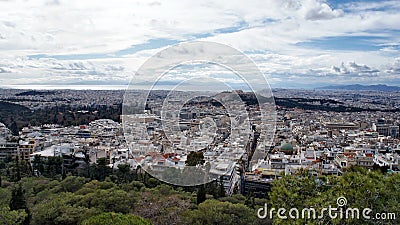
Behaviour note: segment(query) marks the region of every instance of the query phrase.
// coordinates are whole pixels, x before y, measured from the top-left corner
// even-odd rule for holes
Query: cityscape
[[[180,186],[198,185],[204,182],[218,181],[222,188],[225,196],[234,196],[238,194],[260,198],[268,198],[275,180],[304,171],[316,178],[325,175],[340,176],[355,167],[381,171],[390,174],[400,173],[399,161],[400,145],[400,122],[398,118],[400,92],[339,90],[328,90],[318,89],[312,90],[278,89],[273,90],[276,107],[276,118],[274,138],[270,139],[260,134],[260,121],[257,116],[258,104],[254,104],[256,96],[252,93],[238,90],[216,94],[211,97],[200,97],[186,103],[177,113],[178,126],[168,120],[164,127],[161,113],[156,107],[166,99],[167,91],[158,91],[150,92],[145,111],[139,114],[113,116],[110,109],[115,108],[122,113],[122,97],[125,91],[57,90],[33,90],[1,89],[1,102],[26,108],[33,112],[39,110],[56,111],[55,117],[38,119],[34,125],[23,121],[5,121],[1,125],[0,160],[17,158],[32,167],[30,176],[41,177],[43,172],[35,165],[38,159],[60,158],[60,174],[64,176],[87,176],[88,167],[104,160],[108,168],[118,171],[119,165],[129,165],[129,170],[136,171],[142,168],[153,177],[171,184]],[[231,119],[224,105],[212,100],[228,98],[232,96],[239,96],[246,106],[245,112],[249,113],[251,119],[246,120],[244,114],[238,114],[236,129],[232,129]],[[201,153],[201,161],[196,163],[193,171],[187,171],[190,154]],[[110,113],[103,118],[86,116],[99,114],[99,107],[105,107]],[[66,109],[76,117],[69,126],[64,114]],[[136,95],[146,94],[148,91],[134,91]],[[207,118],[211,118],[215,126],[207,124]],[[15,113],[6,109],[2,109],[3,113]],[[232,104],[238,113],[240,107]],[[166,113],[175,112],[171,107]],[[10,126],[17,126],[12,132]],[[76,121],[83,121],[79,125]],[[172,135],[167,138],[168,132]]]
[[[0,0],[0,147],[0,224],[9,225],[197,225],[326,224],[330,225],[387,224],[400,225],[400,22],[400,5],[398,0],[280,0],[228,1],[186,0],[146,1]]]

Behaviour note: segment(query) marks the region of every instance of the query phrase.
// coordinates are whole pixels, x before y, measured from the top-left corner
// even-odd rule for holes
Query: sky
[[[400,85],[400,13],[400,1],[379,1],[365,0],[343,1],[307,0],[260,0],[242,1],[238,0],[220,1],[180,0],[162,1],[76,1],[72,0],[34,1],[0,0],[0,87],[8,87],[18,85],[46,85],[61,87],[68,85],[125,85],[133,79],[137,82],[146,81],[146,77],[134,75],[144,62],[158,52],[170,46],[189,41],[212,41],[230,46],[244,53],[254,61],[272,87],[287,88],[311,88],[336,84],[375,84]],[[222,71],[216,69],[215,73]]]

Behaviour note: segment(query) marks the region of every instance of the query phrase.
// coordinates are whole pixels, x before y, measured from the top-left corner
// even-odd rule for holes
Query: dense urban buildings
[[[399,173],[400,133],[398,116],[400,92],[364,92],[325,90],[291,90],[279,89],[274,91],[277,110],[275,135],[273,141],[265,141],[259,133],[257,118],[257,105],[248,104],[246,111],[251,119],[245,122],[245,115],[237,115],[238,126],[231,130],[231,119],[225,108],[206,99],[198,99],[181,107],[178,114],[169,116],[179,120],[179,125],[164,126],[161,115],[172,111],[159,111],[157,105],[161,104],[164,98],[162,92],[152,94],[143,113],[128,116],[127,123],[122,124],[122,118],[110,119],[92,117],[80,124],[64,126],[56,123],[38,124],[28,124],[13,134],[6,125],[0,123],[0,159],[15,158],[31,163],[39,156],[43,158],[57,156],[62,157],[62,173],[79,175],[86,172],[85,168],[103,158],[111,168],[116,168],[120,164],[129,164],[131,169],[135,169],[139,166],[151,171],[158,178],[168,182],[168,168],[181,170],[187,166],[188,155],[192,152],[202,152],[203,166],[209,163],[208,174],[212,179],[220,180],[227,194],[239,193],[261,197],[266,197],[272,180],[277,179],[284,174],[292,174],[304,169],[315,176],[332,174],[341,175],[352,166],[360,166],[369,169],[380,169],[390,173]],[[21,105],[33,111],[43,109],[59,110],[66,106],[71,112],[57,111],[57,118],[69,113],[75,115],[96,115],[99,106],[112,107],[121,109],[123,91],[77,91],[73,90],[39,91],[0,89],[0,100],[7,103]],[[255,152],[263,154],[262,158],[253,161],[252,157]],[[251,124],[250,130],[245,126],[246,122]],[[238,91],[243,99],[246,93]]]

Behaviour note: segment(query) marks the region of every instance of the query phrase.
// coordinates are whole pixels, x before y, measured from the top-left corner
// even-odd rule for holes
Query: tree
[[[22,225],[24,222],[27,216],[27,213],[23,210],[10,210],[10,208],[8,207],[4,207],[0,208],[0,223],[4,225]]]
[[[188,224],[216,224],[225,225],[235,224],[242,225],[253,224],[256,220],[256,214],[254,211],[242,204],[233,204],[229,202],[220,202],[216,200],[207,200],[199,205],[198,209],[186,212],[184,216]]]
[[[147,187],[150,188],[154,188],[161,184],[161,183],[158,179],[154,178],[149,178],[147,181]]]
[[[268,203],[268,208],[284,208],[288,210],[292,208],[302,209],[309,208],[314,208],[316,212],[321,212],[323,208],[338,207],[337,200],[344,197],[347,203],[343,209],[352,208],[357,208],[361,211],[366,208],[370,208],[375,212],[386,212],[400,214],[399,204],[400,194],[398,190],[400,183],[400,175],[396,174],[390,174],[384,175],[379,172],[373,171],[368,171],[362,168],[354,168],[340,176],[321,176],[317,179],[305,172],[294,175],[285,176],[273,182],[273,187],[269,195],[270,199]],[[399,224],[400,218],[396,218],[396,220],[376,221],[369,219],[363,218],[361,214],[359,219],[347,218],[338,218],[332,219],[326,212],[323,217],[310,220],[304,219],[281,219],[276,216],[273,219],[274,224],[371,224],[375,224],[385,222],[385,224]]]
[[[203,165],[205,162],[203,152],[193,152],[193,151],[189,153],[187,157],[186,164],[188,166],[192,166]]]
[[[116,173],[118,181],[118,183],[127,183],[131,182],[133,177],[131,173],[131,169],[129,164],[119,164]]]
[[[224,177],[220,176],[219,185],[218,184],[219,188],[219,197],[225,197],[226,193],[225,194],[225,189],[223,183],[223,178]]]
[[[49,196],[47,199],[35,204],[32,208],[32,224],[39,225],[56,224],[73,225],[77,224],[81,221],[99,212],[97,208],[91,208],[91,209],[77,205],[74,205],[74,202],[78,200],[74,194],[70,193],[59,193]]]
[[[41,174],[47,177],[52,178],[54,179],[57,175],[61,175],[62,173],[62,163],[63,159],[60,157],[48,157],[44,164],[45,164],[45,168],[43,174]]]
[[[150,219],[154,224],[184,224],[181,217],[182,213],[187,209],[190,208],[195,200],[191,194],[183,192],[178,192],[174,190],[169,186],[165,184],[162,184],[152,189],[143,189],[139,194],[138,199],[135,205],[133,213],[142,217]]]
[[[20,183],[17,183],[16,187],[13,188],[10,203],[10,209],[13,210],[25,209],[26,208],[26,204],[22,187]]]
[[[89,218],[83,221],[82,221],[81,225],[107,225],[111,224],[118,225],[151,225],[152,223],[138,216],[134,215],[125,214],[117,213],[109,212],[111,213],[103,213]]]
[[[41,156],[42,155],[34,155],[34,157],[32,161],[32,163],[33,169],[37,171],[38,172],[40,172],[37,175],[45,173],[44,172],[44,162]]]
[[[133,192],[128,192],[114,188],[108,189],[102,189],[96,190],[83,196],[77,205],[88,208],[94,207],[104,212],[111,212],[128,213],[133,210],[134,204],[134,199]]]
[[[27,215],[22,222],[22,224],[29,224],[29,210],[26,203],[23,189],[21,184],[19,183],[17,183],[16,187],[13,188],[11,196],[10,204],[9,206],[10,210],[19,210],[25,212]]]
[[[206,196],[205,183],[204,185],[200,185],[198,188],[197,193],[197,204],[199,204],[205,201],[206,200]]]
[[[101,158],[97,159],[97,164],[92,165],[92,170],[91,174],[92,178],[96,179],[100,181],[104,181],[106,177],[110,175],[112,171],[112,169],[107,165],[107,161],[106,158]]]
[[[87,179],[83,177],[67,176],[64,180],[60,182],[60,185],[62,189],[62,191],[69,192],[75,192],[81,188],[87,181]]]
[[[15,160],[16,164],[16,180],[14,181],[18,181],[17,182],[21,180],[21,173],[20,169],[19,156],[16,156],[16,162]]]

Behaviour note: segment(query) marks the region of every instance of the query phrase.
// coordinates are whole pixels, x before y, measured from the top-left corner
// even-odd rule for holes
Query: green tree
[[[75,192],[81,188],[88,180],[86,178],[82,177],[69,176],[60,182],[60,186],[63,192]]]
[[[48,177],[53,179],[56,178],[57,175],[61,175],[62,173],[62,163],[63,159],[60,157],[48,157],[46,161],[45,159],[44,166],[44,170],[42,174],[43,176]]]
[[[97,215],[96,215],[85,220],[80,223],[82,225],[111,225],[109,224],[118,225],[151,225],[152,223],[138,216],[134,215],[125,214],[109,212],[110,213],[104,213]]]
[[[225,189],[223,183],[223,178],[224,177],[220,176],[218,187],[219,191],[218,193],[219,197],[224,197],[226,196]]]
[[[199,205],[197,210],[187,211],[184,216],[188,224],[214,224],[225,225],[235,224],[242,225],[253,224],[256,220],[256,214],[254,211],[242,204],[233,204],[229,202],[220,202],[216,200],[207,200]]]
[[[205,186],[207,185],[203,184],[205,185],[199,185],[197,191],[197,204],[199,204],[205,201],[206,199],[206,190]]]
[[[13,188],[11,195],[10,205],[9,206],[10,210],[14,210],[12,211],[19,210],[25,212],[28,216],[24,217],[23,225],[24,224],[29,224],[29,214],[29,210],[26,203],[25,198],[24,192],[21,184],[17,182],[16,187]]]
[[[38,203],[33,206],[32,211],[32,224],[38,225],[61,224],[69,225],[73,225],[77,224],[84,219],[96,214],[99,213],[99,210],[95,208],[90,209],[85,207],[79,206],[74,204],[78,199],[74,194],[70,193],[58,193],[50,196],[45,200]]]
[[[130,166],[129,164],[120,164],[117,166],[118,168],[116,172],[116,174],[118,181],[118,183],[128,183],[132,181],[133,179],[133,177]]]
[[[44,170],[45,170],[44,167],[44,161],[41,156],[42,155],[35,155],[32,161],[32,163],[33,169],[37,171],[41,174],[43,174]]]
[[[370,208],[375,212],[381,213],[386,212],[400,214],[400,194],[398,190],[400,183],[400,176],[397,174],[392,174],[384,175],[379,172],[371,171],[360,168],[355,168],[347,172],[342,176],[322,176],[317,179],[305,172],[294,175],[284,176],[280,179],[274,181],[268,204],[269,208],[283,208],[287,209],[296,208],[300,210],[307,208],[314,208],[317,213],[324,208],[337,207],[337,200],[340,196],[346,198],[347,204],[341,209],[354,208],[363,209]],[[275,216],[273,220],[274,224],[372,224],[379,224],[385,222],[385,224],[399,224],[400,219],[393,220],[377,221],[363,218],[360,214],[360,219],[346,218],[338,218],[332,219],[326,212],[323,217],[314,219],[281,219]]]
[[[21,180],[21,172],[20,163],[19,156],[16,156],[15,163],[16,161],[16,177],[14,181],[15,181],[17,182]]]
[[[8,207],[1,207],[0,210],[0,223],[3,225],[19,225],[24,224],[24,222],[26,219],[28,215],[27,214],[24,210],[10,210],[10,208]]]
[[[162,184],[152,189],[144,189],[138,194],[137,201],[135,205],[133,213],[142,217],[150,219],[154,224],[184,224],[181,217],[182,213],[187,209],[194,205],[195,201],[191,194],[183,192],[178,192],[172,189],[172,187],[165,184]]]
[[[106,190],[102,189],[96,190],[83,196],[81,200],[76,204],[80,206],[89,208],[94,207],[104,212],[111,212],[128,213],[133,210],[134,205],[134,201],[135,201],[133,193],[128,192],[114,188],[106,189]]]
[[[147,187],[150,188],[154,188],[161,184],[161,183],[158,179],[154,178],[149,178],[147,181]]]
[[[99,158],[98,160],[97,158],[97,163],[93,164],[91,168],[91,174],[92,178],[100,181],[104,181],[106,177],[110,175],[112,173],[112,169],[107,165],[107,161],[106,158]]]
[[[205,162],[203,152],[195,152],[193,151],[189,153],[187,157],[186,164],[188,166],[192,166],[203,165]]]

